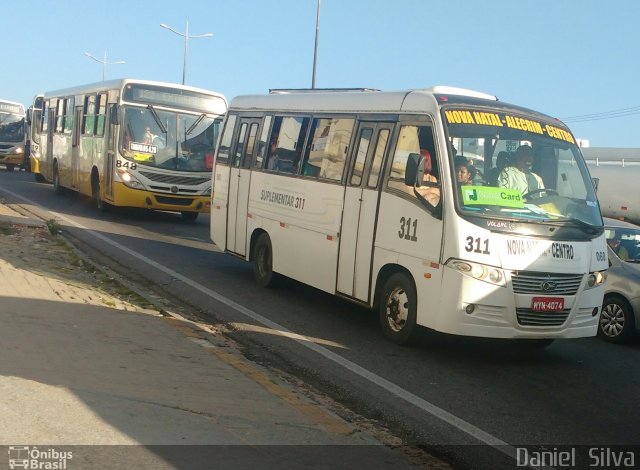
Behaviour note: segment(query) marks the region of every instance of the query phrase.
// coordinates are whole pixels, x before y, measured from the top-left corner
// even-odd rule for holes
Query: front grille
[[[147,178],[152,181],[166,184],[177,185],[182,185],[195,186],[200,185],[211,180],[207,178],[198,177],[178,176],[145,171],[140,171],[139,173]]]
[[[523,326],[560,326],[565,322],[569,314],[569,310],[567,309],[557,312],[543,312],[533,311],[532,309],[524,308],[516,308],[517,322]]]
[[[515,293],[520,294],[560,295],[576,295],[583,278],[583,274],[564,274],[522,271],[514,271],[511,274],[513,288]],[[555,283],[555,288],[544,290],[542,284],[546,281],[550,283]]]
[[[193,202],[193,198],[176,198],[156,195],[155,198],[159,204],[166,204],[180,206],[190,206]]]

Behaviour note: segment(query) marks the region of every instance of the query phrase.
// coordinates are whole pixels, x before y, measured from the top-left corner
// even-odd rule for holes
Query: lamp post
[[[188,50],[188,41],[190,38],[194,38],[209,37],[213,36],[213,33],[207,33],[196,35],[189,35],[189,23],[187,20],[186,25],[186,29],[185,33],[178,32],[165,24],[160,24],[161,27],[167,29],[176,34],[180,36],[184,37],[184,52],[183,69],[182,84],[185,85],[186,69]]]
[[[102,60],[98,59],[89,53],[84,51],[84,55],[99,63],[103,65],[102,78],[103,82],[105,80],[106,70],[107,65],[119,64],[123,64],[126,62],[124,61],[119,61],[108,63],[107,60],[107,54],[105,50],[104,54],[104,58]]]
[[[312,89],[315,89],[316,77],[316,69],[317,57],[318,41],[320,22],[320,14],[321,0],[317,0],[317,7],[316,30],[315,36],[314,57],[313,62],[312,85]]]

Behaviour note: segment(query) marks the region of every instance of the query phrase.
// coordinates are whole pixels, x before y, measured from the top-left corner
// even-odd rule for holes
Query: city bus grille
[[[575,295],[579,289],[583,276],[582,274],[563,274],[536,272],[514,271],[511,276],[514,292],[518,294],[560,295]],[[545,285],[546,289],[542,286]]]
[[[180,176],[157,173],[145,171],[140,171],[140,174],[145,177],[152,181],[166,184],[177,185],[181,185],[196,186],[211,181],[207,178],[197,177]]]
[[[532,309],[524,308],[516,308],[517,322],[523,326],[560,326],[565,322],[569,314],[569,310],[567,309],[557,312],[543,312],[533,311]]]
[[[193,202],[193,198],[176,198],[156,195],[155,196],[156,201],[161,204],[166,204],[180,206],[190,206]]]

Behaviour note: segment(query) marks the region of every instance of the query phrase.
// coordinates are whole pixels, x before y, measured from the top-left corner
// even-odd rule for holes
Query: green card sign
[[[513,189],[482,186],[461,186],[463,205],[491,205],[507,207],[520,208],[524,208],[524,202],[520,191]]]

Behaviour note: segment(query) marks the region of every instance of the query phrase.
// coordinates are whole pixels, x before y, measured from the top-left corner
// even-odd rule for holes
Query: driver
[[[528,145],[522,145],[515,151],[514,162],[514,166],[509,166],[503,169],[498,176],[497,181],[497,186],[499,187],[515,189],[519,190],[523,195],[536,190],[544,189],[544,184],[542,178],[530,170],[533,164],[533,149]]]

